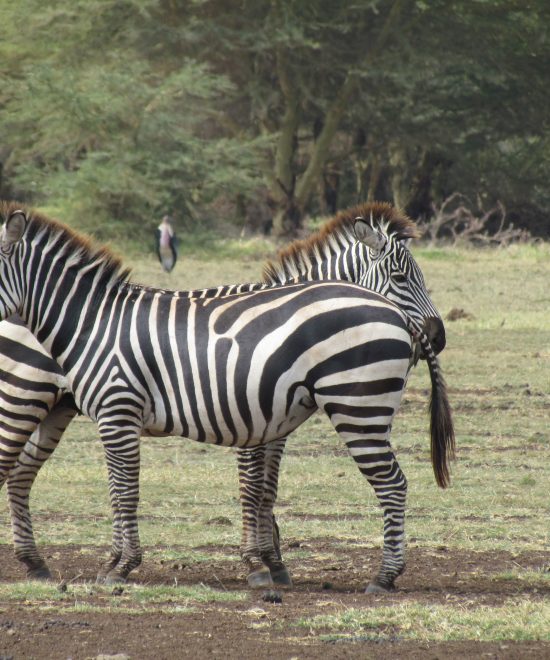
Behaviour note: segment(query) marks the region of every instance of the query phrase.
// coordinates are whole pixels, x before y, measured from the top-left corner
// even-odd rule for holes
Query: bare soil
[[[516,596],[520,600],[541,600],[550,598],[550,587],[543,584],[534,587],[519,579],[495,579],[495,574],[519,568],[539,570],[548,563],[548,553],[463,552],[443,547],[432,549],[409,547],[407,571],[398,581],[399,590],[392,594],[364,595],[364,587],[378,565],[381,551],[352,545],[335,547],[334,538],[304,543],[301,548],[313,553],[311,557],[291,557],[288,562],[295,584],[291,591],[281,591],[282,604],[263,601],[264,591],[246,590],[245,575],[240,563],[229,558],[236,548],[202,548],[207,552],[226,553],[229,560],[185,564],[185,549],[179,561],[154,560],[146,551],[143,565],[131,577],[138,584],[193,585],[202,584],[230,591],[247,591],[246,601],[224,603],[217,602],[193,604],[193,612],[168,614],[156,611],[136,614],[122,612],[63,612],[40,609],[33,603],[0,601],[0,659],[95,658],[121,654],[121,658],[157,659],[222,657],[228,659],[269,658],[275,660],[332,658],[421,659],[487,658],[500,659],[550,658],[550,642],[522,642],[481,643],[473,641],[446,643],[412,643],[398,637],[381,643],[368,635],[358,635],[351,640],[325,641],[319,638],[323,631],[295,626],[299,619],[331,612],[335,608],[391,605],[411,601],[424,604],[455,604],[462,607],[500,604],[504,599]],[[99,561],[107,549],[75,546],[50,546],[43,549],[52,572],[67,583],[67,596],[70,600],[72,581],[93,582]],[[24,570],[14,558],[10,545],[0,545],[0,582],[11,583],[25,579]],[[86,606],[105,606],[105,596],[92,591],[86,598]]]

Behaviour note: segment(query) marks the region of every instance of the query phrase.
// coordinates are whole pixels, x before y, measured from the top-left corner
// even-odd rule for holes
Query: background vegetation
[[[189,231],[219,219],[258,231],[274,223],[277,234],[295,233],[306,214],[322,214],[368,199],[390,200],[406,208],[414,218],[430,217],[432,209],[456,190],[468,196],[470,206],[491,207],[498,199],[506,206],[509,218],[541,235],[550,234],[550,147],[548,126],[550,39],[550,6],[546,0],[368,0],[357,2],[325,0],[76,0],[0,0],[0,196],[20,198],[48,208],[64,219],[103,238],[144,234],[168,211]]]

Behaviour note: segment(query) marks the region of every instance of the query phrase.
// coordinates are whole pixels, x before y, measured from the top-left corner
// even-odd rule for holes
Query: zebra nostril
[[[446,336],[444,324],[440,318],[434,317],[428,317],[424,323],[424,329],[429,339],[435,353],[438,354],[445,348],[446,342]]]

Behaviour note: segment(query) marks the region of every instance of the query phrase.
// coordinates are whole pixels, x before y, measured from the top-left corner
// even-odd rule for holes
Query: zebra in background
[[[264,280],[272,284],[297,279],[347,278],[360,283],[366,282],[402,305],[407,305],[416,318],[422,318],[418,300],[423,301],[425,288],[421,273],[406,245],[416,233],[415,224],[388,204],[366,204],[342,212],[306,241],[297,241],[279,254],[278,262],[267,264]],[[77,411],[67,394],[46,419],[56,418],[56,425],[42,424],[40,433],[34,433],[28,448],[22,451],[25,442],[50,410],[51,392],[56,391],[59,367],[53,360],[43,369],[45,357],[41,352],[36,362],[35,339],[24,326],[3,322],[1,326],[11,338],[9,347],[13,354],[15,340],[17,361],[9,360],[9,369],[23,384],[32,378],[34,390],[42,389],[42,408],[31,418],[25,415],[26,396],[24,384],[18,402],[11,401],[10,410],[0,408],[0,428],[5,429],[0,439],[0,486],[20,450],[21,457],[10,473],[8,488],[12,516],[16,556],[27,565],[29,577],[48,577],[50,573],[38,553],[34,540],[28,506],[28,495],[37,471],[54,448],[65,427]],[[238,458],[243,512],[242,555],[249,569],[249,582],[259,587],[274,581],[288,585],[290,579],[281,559],[278,546],[273,547],[270,512],[275,500],[279,463],[285,443],[284,439],[252,450],[243,450]],[[259,285],[243,284],[189,292],[189,296],[202,298],[249,290]],[[432,362],[427,361],[433,378],[438,379]],[[442,332],[433,339],[443,344],[445,338]],[[430,314],[431,302],[425,306],[424,314]],[[360,232],[365,246],[354,237]],[[3,445],[7,457],[2,466]],[[40,444],[53,444],[41,451]],[[0,388],[0,397],[6,388],[6,383]],[[0,367],[3,345],[0,341]],[[260,552],[260,535],[263,539]]]
[[[138,496],[139,434],[180,434],[197,440],[242,446],[260,445],[285,436],[320,406],[327,412],[376,491],[385,513],[385,539],[382,567],[373,585],[389,589],[402,568],[404,501],[406,483],[388,443],[391,420],[397,408],[409,369],[412,342],[406,317],[395,305],[357,286],[337,282],[298,284],[237,295],[191,300],[176,292],[161,291],[129,284],[120,263],[104,250],[95,250],[67,229],[35,214],[30,217],[13,206],[5,206],[0,257],[0,313],[3,318],[16,311],[66,373],[78,407],[98,423],[107,457],[114,522],[112,555],[101,575],[109,582],[124,579],[141,560],[136,515]],[[437,439],[440,451],[439,480],[445,482],[453,444],[452,427],[447,419],[446,434]],[[372,371],[391,377],[372,380]],[[373,398],[378,405],[366,405]]]
[[[16,557],[28,567],[27,576],[34,578],[51,578],[50,573],[35,544],[29,509],[30,490],[39,469],[55,449],[64,431],[77,412],[72,395],[66,392],[67,382],[62,370],[21,322],[12,317],[9,321],[1,321],[0,329],[0,487],[6,481]]]

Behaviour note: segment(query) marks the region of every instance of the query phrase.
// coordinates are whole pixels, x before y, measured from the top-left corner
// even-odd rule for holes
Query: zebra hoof
[[[366,594],[385,593],[390,593],[396,591],[395,587],[393,583],[386,585],[380,583],[373,580],[367,587],[365,592]]]
[[[274,585],[287,587],[290,588],[293,586],[292,580],[289,572],[286,567],[278,570],[269,571]]]
[[[49,580],[53,578],[50,571],[46,565],[43,565],[38,567],[28,569],[26,574],[28,579],[35,580],[33,579],[42,580]]]
[[[271,576],[270,570],[266,567],[255,571],[249,574],[247,578],[248,585],[252,588],[260,588],[271,587],[274,583]]]

